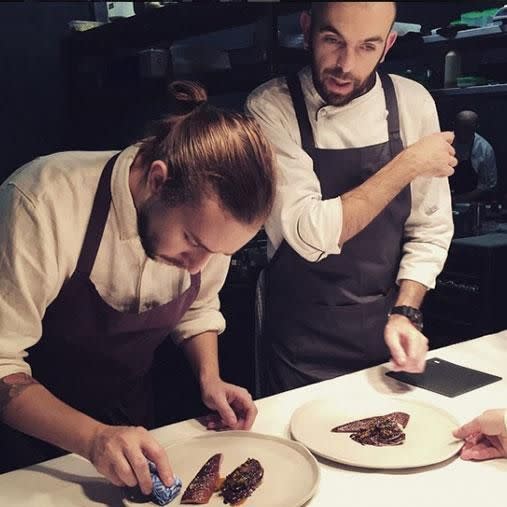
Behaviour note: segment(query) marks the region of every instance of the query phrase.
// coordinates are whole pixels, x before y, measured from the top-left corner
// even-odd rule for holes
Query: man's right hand
[[[454,172],[454,168],[458,163],[452,143],[454,139],[454,133],[450,132],[442,132],[426,136],[410,146],[400,154],[406,164],[414,171],[416,176],[435,177],[450,177]]]
[[[145,428],[139,427],[101,425],[95,433],[86,456],[101,474],[111,481],[115,486],[126,486],[133,487],[138,485],[143,493],[147,495],[152,492],[152,483],[147,460],[151,460],[156,465],[158,473],[163,483],[167,486],[172,485],[174,478],[167,456],[164,450]]]

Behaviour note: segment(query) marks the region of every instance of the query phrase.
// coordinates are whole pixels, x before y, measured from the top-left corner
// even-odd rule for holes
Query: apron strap
[[[391,155],[393,158],[404,149],[400,134],[400,127],[398,106],[395,89],[391,77],[387,74],[380,74],[380,77],[384,91],[388,116],[387,120],[388,124],[389,140]]]
[[[294,107],[296,116],[298,122],[302,145],[303,148],[313,160],[314,157],[315,143],[312,129],[301,85],[298,74],[296,73],[289,75],[286,79]]]
[[[118,154],[109,159],[102,172],[98,185],[88,225],[78,261],[76,270],[81,273],[89,276],[93,267],[103,234],[104,229],[110,209],[111,199],[111,178],[113,167],[119,155]]]
[[[198,294],[199,293],[201,282],[201,272],[198,272],[198,273],[190,275],[190,284],[191,282],[190,288],[196,290]]]

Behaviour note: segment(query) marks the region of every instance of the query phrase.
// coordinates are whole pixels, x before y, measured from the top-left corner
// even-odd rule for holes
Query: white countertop
[[[467,462],[456,457],[438,465],[418,469],[389,471],[365,470],[345,466],[319,459],[321,478],[318,492],[307,505],[311,507],[392,507],[398,505],[405,507],[474,506],[504,506],[507,493],[507,458],[483,462]],[[252,431],[289,438],[289,421],[294,410],[307,401],[341,393],[356,400],[374,396],[398,397],[426,402],[445,409],[463,423],[487,409],[507,407],[507,331],[502,332],[429,352],[428,358],[436,356],[466,366],[500,376],[505,379],[454,398],[449,398],[421,389],[407,386],[384,376],[385,368],[380,366],[257,401],[259,413]],[[124,507],[120,489],[111,485],[97,473],[92,465],[77,455],[69,455],[0,476],[0,506],[66,507],[106,505],[112,507]],[[163,446],[203,434],[207,431],[194,419],[153,430],[153,434]]]

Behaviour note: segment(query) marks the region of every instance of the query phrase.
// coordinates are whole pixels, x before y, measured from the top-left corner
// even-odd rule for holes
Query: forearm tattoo
[[[25,373],[14,373],[0,379],[0,420],[2,417],[5,409],[12,399],[20,395],[29,385],[39,384],[39,382],[29,375]]]

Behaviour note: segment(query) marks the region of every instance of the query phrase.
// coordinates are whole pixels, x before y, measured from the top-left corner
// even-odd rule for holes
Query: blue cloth
[[[151,495],[152,501],[160,505],[166,505],[175,499],[181,491],[182,483],[180,479],[174,476],[174,483],[169,487],[165,486],[159,476],[155,464],[149,460],[149,468],[153,486],[152,494]]]

